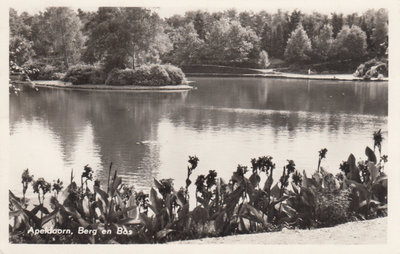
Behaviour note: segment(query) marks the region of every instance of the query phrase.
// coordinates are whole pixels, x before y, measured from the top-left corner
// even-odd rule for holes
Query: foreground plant
[[[192,182],[190,178],[198,165],[199,159],[195,156],[190,156],[185,187],[175,190],[172,179],[154,179],[154,185],[149,194],[135,191],[133,187],[123,183],[116,170],[112,173],[112,162],[110,165],[107,186],[102,187],[100,181],[93,179],[93,170],[87,164],[83,169],[80,186],[76,185],[72,171],[70,184],[65,188],[59,179],[51,185],[41,178],[35,181],[26,169],[22,176],[22,199],[16,197],[10,190],[10,241],[15,242],[50,243],[153,243],[198,238],[208,236],[220,236],[232,234],[279,230],[284,227],[294,227],[305,228],[331,226],[351,220],[372,218],[386,215],[387,205],[387,177],[383,171],[387,156],[381,156],[379,161],[372,150],[367,146],[366,150],[367,160],[356,163],[353,154],[339,166],[342,173],[335,177],[320,167],[321,160],[326,157],[327,149],[319,150],[319,162],[316,172],[310,177],[296,170],[296,166],[294,160],[288,160],[278,180],[274,182],[273,175],[276,166],[271,156],[264,156],[251,160],[251,170],[246,166],[238,165],[228,183],[218,177],[217,171],[211,170],[205,175],[198,175],[194,184],[196,204],[192,209],[190,205],[189,188]],[[28,209],[25,200],[25,194],[30,183],[38,197],[39,205]],[[71,234],[34,234],[32,229],[45,229],[47,228],[67,230]],[[44,206],[45,195],[52,190],[53,194],[50,199],[50,209]]]

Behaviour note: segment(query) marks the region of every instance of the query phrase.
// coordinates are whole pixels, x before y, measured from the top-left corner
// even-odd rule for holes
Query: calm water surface
[[[188,155],[197,155],[200,161],[193,178],[214,168],[222,178],[228,179],[238,164],[250,166],[250,158],[270,154],[280,170],[288,159],[294,159],[298,169],[311,173],[316,169],[319,149],[327,147],[328,151],[327,158],[322,165],[334,174],[338,172],[338,165],[352,153],[358,158],[363,158],[365,146],[372,145],[372,132],[381,129],[384,133],[383,153],[386,151],[388,101],[388,83],[320,81],[249,78],[189,78],[195,81],[196,90],[180,93],[157,93],[153,92],[139,93],[77,91],[42,89],[36,93],[25,93],[18,96],[10,95],[10,189],[19,191],[22,169],[29,168],[36,178],[42,176],[49,181],[59,178],[68,183],[72,167],[78,179],[84,165],[88,164],[96,171],[95,176],[105,184],[110,161],[126,182],[133,184],[137,190],[147,190],[152,184],[154,178],[174,178],[176,187],[184,185]]]

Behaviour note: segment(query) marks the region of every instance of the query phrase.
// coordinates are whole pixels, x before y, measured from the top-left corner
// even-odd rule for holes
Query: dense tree
[[[288,27],[289,27],[287,22],[289,20],[287,12],[282,12],[281,10],[277,10],[279,11],[274,15],[273,16],[271,24],[272,24],[273,28],[273,37],[272,42],[273,40],[271,51],[268,52],[273,56],[277,58],[283,58],[286,46],[286,44],[290,35],[292,31],[289,31]]]
[[[373,49],[376,55],[382,56],[386,53],[388,45],[388,15],[386,10],[384,9],[380,9],[376,12],[374,22],[374,28],[371,37],[371,41]]]
[[[81,31],[82,25],[78,17],[74,11],[67,7],[49,7],[44,13],[45,25],[44,27],[48,38],[51,42],[51,51],[55,57],[62,59],[64,65],[67,69],[70,64],[75,64],[80,61],[81,49],[84,42],[83,36]]]
[[[227,19],[222,19],[215,22],[209,34],[205,49],[207,62],[216,63],[221,63],[221,60],[225,61],[228,63],[237,63],[249,61],[249,55],[255,50],[259,49],[259,39],[253,30],[247,27],[242,27],[239,21],[230,21]],[[259,50],[257,54],[258,57]]]
[[[267,23],[265,23],[261,34],[261,49],[266,51],[267,52],[272,52],[273,42],[273,32],[271,26]]]
[[[253,27],[255,26],[253,18],[254,18],[254,13],[252,12],[245,11],[240,13],[239,14],[239,20],[240,24],[244,27]]]
[[[336,58],[344,60],[348,59],[355,60],[361,60],[366,53],[367,44],[366,43],[366,36],[365,32],[361,30],[362,29],[354,24],[351,28],[345,24],[338,34],[334,42],[334,47]]]
[[[335,39],[337,35],[342,28],[343,24],[344,26],[344,21],[343,14],[332,13],[331,16],[332,16],[331,20],[331,24],[333,28],[333,36]]]
[[[9,13],[9,26],[10,36],[21,36],[28,40],[30,40],[31,36],[31,26],[25,22],[26,18],[27,20],[26,16],[24,21],[23,14],[22,13],[20,17],[15,9],[10,8]],[[25,16],[27,15],[25,12]]]
[[[147,61],[153,62],[159,60],[159,55],[167,52],[172,48],[168,38],[164,32],[164,28],[158,15],[147,9],[134,7],[125,7],[121,8],[113,7],[101,7],[88,24],[89,30],[89,37],[87,43],[87,51],[85,55],[86,61],[91,62],[100,61],[104,62],[104,68],[108,71],[114,68],[123,68],[128,67],[135,68],[136,64],[141,64]]]
[[[63,7],[52,7],[34,15],[24,12],[19,15],[15,10],[11,9],[9,14],[10,28],[10,60],[23,64],[32,60],[62,68],[83,61],[89,63],[102,63],[105,69],[133,67],[146,63],[170,62],[181,65],[190,64],[217,64],[253,67],[265,67],[264,60],[269,57],[298,62],[308,59],[313,63],[338,59],[347,59],[360,60],[364,57],[383,57],[387,54],[388,38],[388,19],[387,10],[383,9],[378,10],[372,9],[361,14],[357,13],[346,15],[339,13],[324,14],[316,12],[306,14],[297,9],[290,12],[279,10],[275,13],[245,11],[239,12],[234,9],[216,12],[209,12],[202,10],[189,11],[182,15],[174,15],[163,20],[153,11],[143,8],[100,8],[95,12],[87,12],[81,9],[76,11]],[[312,42],[312,51],[309,46],[309,37]]]
[[[181,26],[191,23],[193,23],[195,29],[200,39],[205,40],[206,40],[207,34],[209,33],[214,22],[222,17],[222,13],[210,13],[206,11],[198,10],[194,11],[190,11],[186,12],[184,17],[185,23]]]
[[[368,51],[372,51],[373,46],[372,43],[372,35],[374,27],[374,11],[372,10],[367,10],[360,18],[359,27],[366,33],[367,39],[366,37],[367,45],[367,49]]]
[[[302,15],[301,11],[300,11],[296,9],[296,10],[293,11],[289,17],[288,15],[289,20],[288,21],[288,30],[290,33],[296,29],[301,22],[302,20]]]
[[[173,44],[173,49],[166,57],[167,60],[175,64],[180,65],[198,63],[200,56],[200,51],[204,45],[204,40],[200,39],[195,28],[194,27],[193,23],[190,23],[175,29],[170,33],[170,37]]]
[[[331,25],[329,24],[325,24],[320,30],[317,36],[316,35],[313,39],[312,45],[313,49],[313,55],[315,55],[316,59],[321,60],[327,60],[331,53],[331,49],[333,41],[333,29]]]
[[[292,32],[287,44],[284,55],[286,60],[290,61],[291,62],[302,62],[309,59],[309,56],[311,52],[311,42],[306,33],[302,25],[300,24],[299,24],[296,29]]]
[[[302,20],[302,24],[309,38],[313,38],[317,36],[319,33],[322,27],[328,24],[329,22],[328,16],[324,14],[316,13],[318,12],[314,12],[311,14],[307,14],[303,15]]]
[[[194,18],[193,24],[195,29],[196,30],[198,35],[200,39],[204,40],[206,36],[206,32],[204,16],[201,12],[197,12]]]
[[[359,18],[357,13],[351,13],[353,14],[348,14],[345,19],[345,24],[349,26],[350,28],[353,25],[359,25]]]
[[[18,65],[18,66],[22,66],[26,62],[30,60],[35,54],[33,47],[33,42],[29,40],[31,36],[31,29],[29,25],[24,22],[24,18],[18,15],[17,11],[10,9],[9,12],[10,35],[9,44],[9,53],[10,61]]]
[[[169,17],[165,19],[167,20],[165,20],[167,24],[168,25],[172,28],[178,28],[186,25],[187,23],[187,22],[186,18],[180,15],[176,14]]]
[[[264,11],[260,11],[259,13],[255,14],[254,15],[252,18],[253,22],[251,26],[250,27],[254,30],[257,35],[261,37],[264,27],[265,24],[270,24],[271,22],[272,15]]]
[[[33,49],[32,46],[32,42],[28,40],[21,36],[17,35],[18,36],[14,36],[10,37],[9,44],[9,55],[10,61],[20,66],[32,59],[32,58],[35,54]]]

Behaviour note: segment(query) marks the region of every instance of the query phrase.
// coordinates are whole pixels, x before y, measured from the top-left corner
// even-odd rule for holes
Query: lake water
[[[74,91],[42,88],[39,92],[10,95],[10,189],[17,191],[21,189],[20,178],[23,169],[29,168],[36,178],[43,176],[48,182],[60,178],[68,183],[72,167],[78,181],[84,165],[89,164],[95,171],[95,176],[105,184],[110,161],[126,183],[134,185],[136,190],[149,190],[154,178],[174,178],[176,187],[184,185],[188,156],[196,155],[200,158],[199,167],[195,171],[191,181],[199,174],[205,174],[212,169],[217,171],[219,176],[228,179],[239,164],[250,166],[250,159],[264,155],[271,155],[279,171],[289,159],[294,160],[298,169],[311,173],[317,168],[318,152],[321,148],[328,148],[327,158],[321,165],[336,175],[340,163],[352,153],[358,158],[364,158],[365,145],[373,146],[372,133],[381,128],[384,135],[383,152],[386,153],[387,140],[388,86],[386,82],[352,82],[249,78],[188,78],[195,81],[196,90],[176,93],[136,92],[115,92]]]

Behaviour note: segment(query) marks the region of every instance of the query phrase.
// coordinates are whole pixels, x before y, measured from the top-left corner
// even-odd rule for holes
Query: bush
[[[181,84],[185,82],[185,76],[181,69],[177,67],[170,65],[143,65],[136,69],[129,69],[119,70],[115,69],[110,72],[105,83],[107,84],[105,85],[124,86],[128,85],[149,86],[156,86],[177,85]]]
[[[172,85],[171,80],[168,73],[164,68],[163,66],[159,65],[152,65],[150,69],[151,76],[150,77],[151,83],[150,85],[158,86],[167,85]]]
[[[63,79],[65,81],[71,82],[75,85],[82,84],[104,84],[105,79],[105,75],[103,70],[99,67],[90,65],[76,65],[69,68]]]
[[[343,223],[348,221],[351,216],[350,205],[351,198],[350,193],[347,189],[340,189],[336,190],[323,190],[316,195],[316,206],[315,217],[318,227],[328,227]]]
[[[185,75],[181,69],[175,66],[171,65],[167,64],[169,65],[164,65],[164,68],[167,72],[170,78],[172,86],[173,85],[177,85],[181,84],[186,83]]]
[[[39,62],[32,62],[25,65],[24,64],[24,68],[26,68],[28,75],[31,80],[58,80],[62,79],[64,75],[61,71],[61,69],[51,65],[45,63]]]
[[[258,62],[261,68],[268,68],[268,67],[270,64],[268,54],[266,51],[262,50],[259,55],[259,62]]]
[[[130,69],[128,69],[122,70],[114,69],[108,74],[108,76],[105,82],[106,85],[131,85],[133,80],[134,71]]]
[[[375,58],[374,58],[358,66],[357,70],[355,71],[353,75],[357,77],[360,77],[364,79],[377,78],[383,75],[384,77],[388,77],[388,65],[387,61],[381,61]]]

